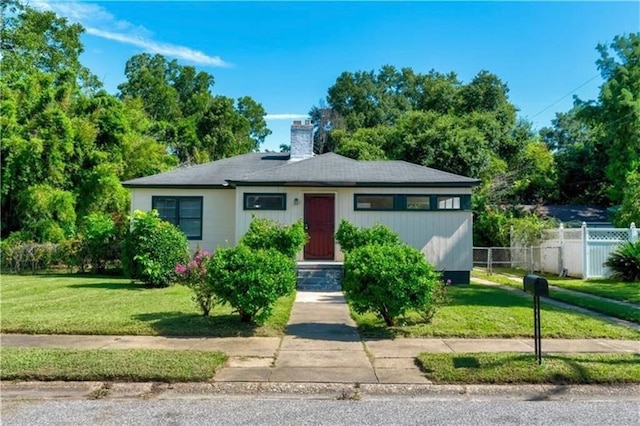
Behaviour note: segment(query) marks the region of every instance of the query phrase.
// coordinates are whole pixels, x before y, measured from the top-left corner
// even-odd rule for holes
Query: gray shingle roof
[[[180,168],[170,171],[150,176],[133,179],[122,183],[124,187],[177,187],[200,186],[228,186],[227,180],[240,178],[246,174],[278,166],[286,163],[289,158],[288,153],[281,154],[267,153],[250,153],[199,165]]]
[[[478,180],[402,161],[357,161],[332,153],[328,153],[297,162],[292,162],[273,168],[254,172],[237,179],[228,179],[230,183],[239,185],[248,184],[279,184],[309,186],[358,186],[362,185],[381,186],[409,186],[413,185],[444,186],[471,186],[477,184]]]
[[[127,181],[123,184],[130,187],[193,186],[224,186],[227,181],[232,185],[271,185],[330,186],[457,186],[468,187],[478,184],[478,180],[402,161],[357,161],[333,153],[329,153],[290,163],[286,154],[260,154],[244,155],[197,166],[180,169],[152,176]]]

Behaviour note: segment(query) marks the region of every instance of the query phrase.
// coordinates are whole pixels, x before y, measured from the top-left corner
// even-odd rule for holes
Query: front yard
[[[178,285],[161,289],[148,288],[124,278],[75,275],[1,275],[0,310],[2,314],[1,333],[54,334],[139,335],[192,336],[228,337],[233,336],[278,336],[283,334],[295,297],[295,293],[280,299],[275,306],[273,315],[260,326],[240,323],[238,315],[228,306],[216,306],[209,317],[203,317],[191,299],[191,289]]]
[[[544,354],[542,365],[536,365],[534,354],[510,353],[471,353],[457,354],[421,353],[417,362],[427,378],[436,384],[449,383],[482,384],[623,384],[640,382],[640,354]]]
[[[567,303],[628,321],[640,323],[640,305],[632,306],[616,303],[617,301],[634,300],[636,295],[631,292],[635,285],[636,293],[640,293],[640,285],[636,283],[626,283],[609,280],[582,280],[571,278],[561,278],[556,276],[544,275],[550,286],[554,286],[559,288],[550,288],[548,297]],[[490,276],[483,269],[477,268],[471,273],[476,277],[512,287],[522,289],[522,277],[526,272],[511,269],[494,271]],[[595,299],[588,295],[594,295],[607,298],[605,299]],[[580,293],[568,293],[561,289],[573,290]]]
[[[110,350],[106,349],[85,350],[69,349],[15,348],[0,348],[0,353],[2,360],[2,369],[0,376],[1,380],[82,381],[170,382],[189,382],[210,380],[227,359],[226,355],[219,352],[211,352],[188,350],[159,350],[125,349]]]
[[[640,304],[640,283],[626,282],[617,281],[610,279],[590,279],[586,280],[569,277],[560,277],[556,275],[541,273],[536,273],[537,275],[544,276],[548,281],[550,285],[565,288],[571,290],[587,293],[624,302]],[[521,269],[507,268],[494,268],[493,272],[497,274],[503,274],[512,275],[520,278],[524,276],[527,272]],[[481,271],[481,268],[477,268],[473,271]]]
[[[531,298],[519,296],[501,289],[472,284],[468,286],[455,286],[447,288],[452,301],[439,309],[431,323],[425,324],[417,312],[411,312],[394,327],[386,327],[383,321],[372,314],[359,315],[352,311],[353,316],[363,336],[387,338],[400,337],[429,337],[494,338],[533,337],[533,311]],[[581,314],[551,306],[543,302],[541,315],[542,333],[543,338],[604,338],[640,340],[640,332]]]

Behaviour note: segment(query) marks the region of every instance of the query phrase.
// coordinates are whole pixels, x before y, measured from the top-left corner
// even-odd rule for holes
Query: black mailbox
[[[524,291],[532,294],[535,296],[549,296],[548,281],[544,278],[537,275],[531,274],[526,274],[523,279]]]

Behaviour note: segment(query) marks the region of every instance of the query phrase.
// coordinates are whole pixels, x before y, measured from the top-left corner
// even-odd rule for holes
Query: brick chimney
[[[313,157],[313,126],[310,120],[305,120],[304,124],[299,119],[293,122],[291,129],[291,135],[290,158],[291,161],[295,161]]]

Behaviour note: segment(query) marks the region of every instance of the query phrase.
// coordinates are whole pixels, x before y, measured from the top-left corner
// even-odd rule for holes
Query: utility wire
[[[577,87],[573,89],[568,93],[561,97],[551,104],[541,110],[528,119],[530,119],[531,120],[547,110],[557,104],[564,99],[569,96],[573,94],[579,89],[585,86],[592,81],[601,76],[599,75],[601,74],[597,74],[591,78]]]

